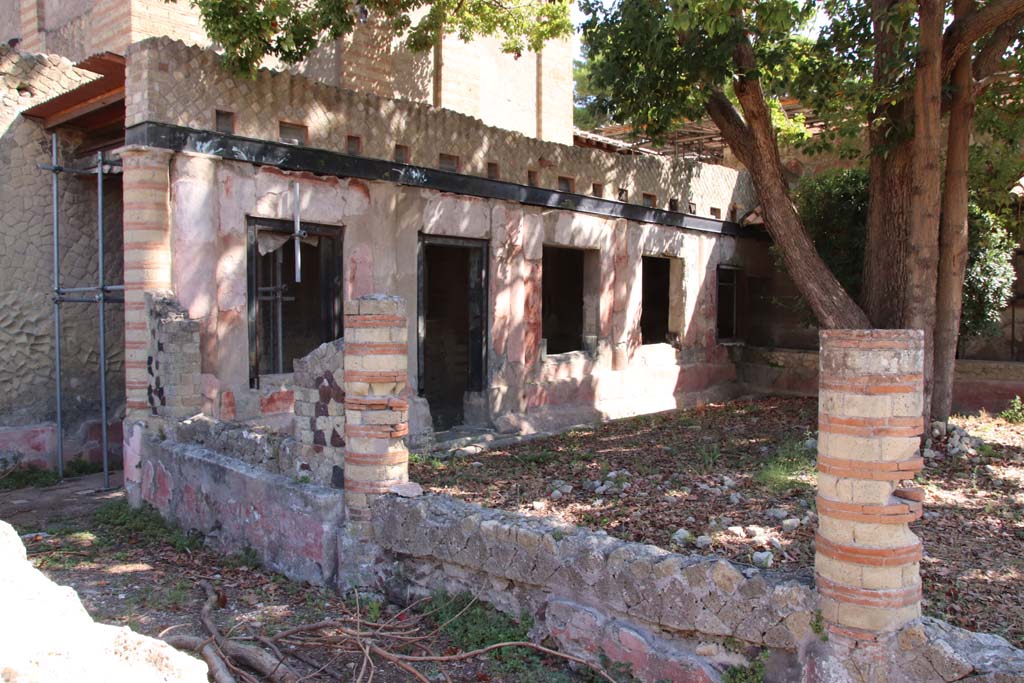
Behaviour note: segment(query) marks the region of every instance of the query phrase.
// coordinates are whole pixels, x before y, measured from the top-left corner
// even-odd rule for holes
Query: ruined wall
[[[307,125],[310,147],[345,152],[347,135],[361,136],[363,156],[392,160],[396,144],[409,146],[412,164],[436,169],[440,153],[458,156],[462,173],[486,177],[488,161],[499,164],[501,179],[526,184],[528,170],[536,171],[540,187],[557,188],[559,175],[574,178],[578,193],[589,194],[593,183],[604,183],[606,198],[614,198],[618,187],[627,189],[631,203],[640,203],[642,192],[657,195],[656,206],[665,210],[673,197],[684,207],[693,202],[697,215],[710,216],[710,208],[720,208],[724,217],[733,203],[741,213],[756,203],[748,175],[722,166],[692,163],[683,159],[640,155],[626,156],[541,141],[487,125],[475,118],[406,101],[391,100],[331,87],[289,74],[262,71],[252,80],[236,78],[221,69],[216,54],[165,39],[154,39],[132,47],[128,63],[127,126],[149,121],[213,130],[215,109],[235,111],[237,135],[277,141],[281,120]]]
[[[50,163],[50,137],[37,122],[20,117],[20,112],[91,79],[93,75],[73,68],[67,61],[51,56],[28,55],[0,45],[0,241],[0,382],[5,388],[0,400],[0,450],[16,450],[46,463],[53,455],[56,440],[51,422],[55,417],[55,385],[52,304],[52,176],[36,166]],[[90,440],[87,428],[80,425],[98,415],[98,312],[95,304],[68,303],[62,308],[64,406],[68,427],[67,455],[73,455]],[[96,187],[94,178],[65,174],[60,177],[59,216],[61,227],[60,276],[64,287],[89,286],[97,284]],[[109,176],[105,183],[106,283],[120,283],[122,274],[120,181]],[[116,419],[124,394],[122,313],[118,306],[110,305],[107,314],[108,392],[111,419]],[[78,139],[66,133],[61,136],[60,163],[88,165],[95,159],[74,160],[73,151]]]
[[[201,411],[199,324],[188,315],[175,300],[147,294],[146,299],[148,318],[149,346],[146,362],[148,381],[146,389],[147,399],[152,415],[174,420],[189,417]]]

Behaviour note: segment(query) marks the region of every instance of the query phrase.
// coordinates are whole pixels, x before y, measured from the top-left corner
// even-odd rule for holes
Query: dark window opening
[[[717,270],[717,337],[719,341],[733,341],[737,339],[737,328],[739,277],[740,271],[735,268],[719,266]]]
[[[439,155],[439,169],[444,171],[453,172],[459,172],[460,166],[460,160],[458,156],[443,153]]]
[[[650,208],[655,208],[657,204],[657,199],[656,195],[652,194],[644,193],[642,196],[643,206]]]
[[[671,267],[671,259],[658,257],[642,256],[642,304],[640,325],[641,326],[641,344],[656,344],[670,341],[669,328]]]
[[[600,297],[599,252],[595,250],[584,250],[546,246],[543,250],[542,279],[542,335],[546,342],[546,353],[556,354],[582,350],[593,350],[597,343],[598,319],[598,309]]]
[[[349,135],[346,138],[346,153],[353,156],[358,156],[362,154],[362,140],[361,136]]]
[[[575,179],[571,177],[559,176],[557,180],[558,184],[558,191],[566,193],[575,193]]]
[[[487,178],[493,180],[500,180],[500,167],[498,163],[492,162],[487,162]]]
[[[629,197],[627,188],[618,188],[617,193],[617,197],[618,201],[623,202],[627,202]]]
[[[279,140],[283,143],[297,145],[303,145],[307,144],[308,138],[308,130],[306,126],[299,124],[290,123],[283,121],[279,121]]]
[[[222,110],[215,110],[215,129],[217,132],[230,135],[235,133],[235,115],[233,112]]]
[[[403,164],[409,164],[411,159],[410,148],[405,145],[397,144],[394,149],[394,158],[395,162]]]
[[[592,188],[592,195],[596,197],[603,198],[604,196],[604,185],[601,183],[593,183]]]
[[[486,282],[487,242],[425,236],[421,249],[420,354],[420,392],[428,400],[435,430],[442,431],[465,423],[467,418],[466,406],[472,395],[484,392],[485,374],[487,287]]]
[[[527,177],[527,184],[530,186],[535,187],[539,185],[538,175],[537,171],[533,170],[528,170]]]
[[[670,198],[669,203],[669,211],[675,212],[679,212],[679,200],[676,198]]]
[[[258,388],[260,375],[293,372],[293,360],[305,356],[321,344],[342,337],[341,233],[339,228],[312,224],[302,224],[305,235],[299,243],[301,281],[296,282],[295,240],[292,236],[293,228],[289,221],[250,220],[248,260],[248,281],[250,385]]]
[[[692,214],[696,214],[696,204],[693,202],[689,202],[688,205],[688,213]]]
[[[717,219],[721,219],[722,215],[721,209],[717,207],[710,207],[710,213],[711,217]]]

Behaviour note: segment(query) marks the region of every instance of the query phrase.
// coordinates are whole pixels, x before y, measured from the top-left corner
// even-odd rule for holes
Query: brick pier
[[[923,429],[923,334],[915,330],[827,330],[821,332],[817,508],[819,516],[815,564],[822,614],[832,634],[858,641],[874,641],[880,634],[894,632],[920,615],[922,544],[907,525],[922,516],[922,490],[900,484],[913,478],[924,466],[918,450]]]
[[[344,461],[344,486],[351,536],[359,538],[369,538],[370,505],[376,497],[388,492],[391,486],[408,482],[408,452],[404,439],[408,432],[408,401],[401,397],[407,386],[407,322],[405,306],[402,298],[376,294],[345,303],[345,355],[344,362],[346,451]]]

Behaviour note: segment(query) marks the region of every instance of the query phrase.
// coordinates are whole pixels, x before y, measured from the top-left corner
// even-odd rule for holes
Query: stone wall
[[[59,57],[24,54],[4,45],[0,47],[0,242],[0,383],[6,388],[0,400],[0,451],[18,451],[44,462],[52,459],[55,446],[55,383],[52,300],[52,176],[36,166],[50,163],[50,137],[37,122],[22,118],[19,112],[93,79],[93,75],[75,68]],[[62,307],[62,332],[66,433],[65,455],[70,458],[87,448],[81,425],[98,415],[98,313],[96,304],[68,303]],[[65,174],[60,176],[59,213],[61,228],[61,284],[65,287],[95,286],[98,282],[96,179]],[[108,399],[111,418],[116,418],[124,401],[122,311],[118,305],[107,306]],[[109,176],[105,183],[105,205],[106,283],[119,283],[122,277],[120,180]],[[60,164],[94,164],[96,158],[74,159],[74,150],[79,140],[72,134],[61,133]]]
[[[304,358],[295,360],[294,385],[295,402],[294,437],[301,445],[301,449],[308,474],[312,480],[323,485],[329,485],[336,479],[335,468],[342,468],[344,464],[346,419],[345,404],[345,382],[343,374],[345,366],[344,340],[340,339],[322,345]]]
[[[726,561],[704,556],[685,556],[536,518],[487,509],[438,495],[406,500],[389,495],[374,504],[374,536],[392,562],[378,567],[403,598],[415,598],[440,589],[456,593],[467,591],[511,614],[526,613],[538,616],[538,638],[550,633],[564,650],[596,661],[602,652],[618,661],[627,661],[641,680],[716,681],[716,670],[747,661],[731,640],[788,652],[795,661],[798,648],[817,638],[812,629],[816,598],[806,581],[791,576],[748,569],[745,573]]]
[[[152,415],[173,419],[182,419],[201,412],[199,326],[198,321],[191,319],[174,299],[147,293],[146,300],[148,316],[149,348],[146,362],[148,377],[146,389],[147,401]]]
[[[345,152],[347,135],[361,136],[362,156],[392,160],[396,144],[409,146],[412,165],[437,168],[440,153],[458,156],[461,173],[486,177],[488,162],[498,163],[502,179],[526,185],[528,171],[537,172],[539,187],[557,188],[559,176],[571,177],[580,194],[589,194],[593,183],[603,183],[606,198],[614,199],[618,188],[627,189],[630,202],[640,204],[642,192],[657,195],[656,207],[666,209],[670,199],[677,199],[681,208],[694,203],[698,215],[711,216],[711,208],[718,208],[725,217],[733,204],[741,215],[757,203],[748,175],[726,167],[646,155],[623,155],[547,142],[486,125],[478,119],[452,111],[335,88],[286,73],[263,70],[253,79],[237,78],[221,68],[216,54],[166,39],[152,39],[131,47],[128,64],[127,126],[149,121],[213,130],[215,109],[235,111],[237,135],[278,141],[280,120],[307,125],[310,147]]]
[[[809,350],[738,346],[730,349],[730,356],[735,364],[738,381],[745,391],[770,394],[815,396],[818,389],[818,352]],[[1015,396],[1024,396],[1024,364],[1017,362],[958,359],[955,368],[953,402],[953,412],[972,412],[983,409],[995,414],[1004,410]]]

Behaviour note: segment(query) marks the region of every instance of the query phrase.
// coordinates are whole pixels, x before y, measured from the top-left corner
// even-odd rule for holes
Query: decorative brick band
[[[919,390],[919,383],[923,383],[923,375],[880,375],[878,376],[862,376],[852,377],[834,376],[830,378],[821,380],[819,384],[820,389],[841,392],[866,395],[911,394]]]
[[[924,458],[914,458],[902,461],[890,462],[867,461],[837,458],[819,455],[818,460],[818,468],[820,472],[838,477],[851,478],[879,481],[897,481],[911,478],[924,467]]]
[[[903,487],[894,490],[893,495],[899,498],[910,501],[919,502],[923,502],[925,498],[925,492],[923,488],[919,487]]]
[[[394,479],[374,481],[356,481],[346,478],[345,489],[347,492],[370,495],[380,495],[388,493],[392,486],[398,485],[406,483],[405,479]]]
[[[345,403],[346,410],[389,410],[404,411],[408,409],[408,402],[406,399],[391,397],[366,397],[346,396]]]
[[[408,423],[402,423],[391,425],[354,425],[346,422],[345,431],[346,435],[351,437],[391,439],[405,437],[408,433]]]
[[[344,379],[346,382],[377,383],[406,382],[407,378],[407,372],[403,371],[370,371],[346,370],[344,374]]]
[[[816,587],[821,595],[843,603],[867,607],[887,609],[896,609],[913,605],[921,600],[922,588],[920,583],[908,587],[897,589],[873,589],[855,588],[836,583],[816,574]]]
[[[408,351],[407,345],[400,343],[385,343],[361,342],[359,343],[349,343],[346,347],[346,354],[351,355],[397,355],[406,356]]]
[[[816,552],[835,560],[866,566],[887,567],[898,566],[921,561],[923,554],[923,547],[920,541],[912,545],[892,548],[871,548],[838,544],[830,541],[818,532],[815,537],[815,544]]]
[[[372,465],[387,466],[400,465],[408,462],[409,454],[405,451],[380,454],[373,454],[355,453],[350,451],[345,454],[344,460],[347,464],[358,465]]]
[[[909,502],[905,504],[875,505],[865,505],[833,501],[819,495],[816,499],[817,510],[819,514],[838,519],[868,524],[908,524],[920,518],[923,513],[923,507],[918,503]]]
[[[868,420],[860,418],[831,418],[825,414],[819,417],[819,431],[833,434],[854,436],[863,438],[880,437],[912,437],[920,435],[923,430],[923,418],[889,418],[893,424],[885,424],[884,420],[871,424],[856,424],[861,421],[867,422]]]
[[[406,321],[404,316],[394,315],[351,314],[350,314],[344,315],[344,325],[348,328],[354,328],[405,327]]]

